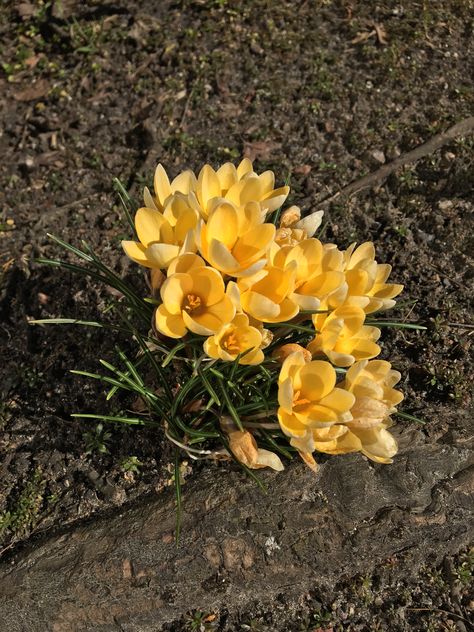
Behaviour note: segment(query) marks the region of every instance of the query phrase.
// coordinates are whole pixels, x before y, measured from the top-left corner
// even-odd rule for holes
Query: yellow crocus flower
[[[372,326],[364,325],[366,315],[362,309],[354,305],[344,305],[328,314],[313,314],[312,319],[317,333],[315,338],[308,345],[308,349],[314,356],[320,353],[325,354],[334,365],[341,367],[351,366],[357,360],[375,358],[380,352],[380,347],[376,343],[381,333],[379,329]]]
[[[246,365],[253,365],[260,364],[264,359],[264,355],[261,348],[262,344],[262,333],[256,328],[249,325],[249,319],[247,315],[242,313],[238,313],[231,322],[222,326],[216,334],[208,338],[204,343],[204,350],[206,354],[212,358],[219,359],[226,361],[234,361],[239,354],[245,353],[239,360],[239,364]]]
[[[168,199],[167,207],[163,213],[155,209],[143,207],[138,210],[135,217],[135,226],[139,242],[131,241],[122,241],[122,246],[126,254],[135,262],[149,268],[166,269],[174,258],[186,252],[192,252],[196,250],[194,234],[198,219],[198,215],[178,194]]]
[[[321,301],[341,288],[345,278],[342,269],[342,252],[325,249],[320,241],[314,238],[309,238],[302,241],[293,246],[289,245],[280,247],[275,243],[270,250],[272,265],[285,269],[293,264],[295,270],[294,279],[294,289],[290,297],[302,310],[318,310]]]
[[[389,309],[395,305],[394,299],[403,289],[403,285],[386,283],[392,268],[387,264],[378,264],[375,260],[375,249],[372,242],[366,242],[357,247],[355,242],[344,252],[344,261],[345,281],[347,288],[345,295],[336,295],[331,298],[332,306],[336,307],[344,302],[349,304],[358,305],[368,314],[378,310]]]
[[[250,203],[243,207],[238,207],[231,203],[223,201],[213,208],[206,223],[201,221],[197,231],[196,240],[202,255],[213,267],[230,276],[238,277],[250,275],[262,268],[266,262],[265,255],[271,244],[275,234],[275,228],[273,224],[263,223],[261,211],[256,203]]]
[[[160,163],[155,170],[154,179],[154,195],[152,195],[146,186],[144,190],[144,199],[146,207],[159,211],[163,211],[169,198],[177,193],[181,193],[187,195],[196,190],[197,180],[194,174],[191,170],[187,170],[179,174],[171,183],[167,174],[163,166]]]
[[[251,276],[239,279],[237,284],[240,291],[240,299],[241,309],[255,319],[263,322],[274,323],[282,322],[293,318],[299,311],[298,304],[290,298],[294,288],[294,264],[290,264],[286,269],[271,266],[259,271]]]
[[[396,405],[402,401],[404,395],[392,387],[400,380],[400,373],[391,369],[391,365],[388,361],[376,360],[363,360],[353,365],[346,374],[345,380],[341,385],[350,393],[354,395],[354,403],[351,408],[352,419],[341,425],[334,426],[329,429],[318,429],[315,433],[315,447],[319,451],[331,454],[340,454],[359,451],[371,460],[381,463],[390,463],[398,448],[396,440],[386,429],[392,425],[389,415],[396,411]]]
[[[354,395],[347,390],[336,387],[336,372],[330,363],[325,361],[316,361],[306,362],[302,353],[298,351],[287,357],[282,366],[278,381],[279,386],[278,397],[279,404],[278,419],[283,432],[291,438],[290,443],[300,451],[312,454],[315,448],[314,434],[321,428],[325,429],[352,420],[350,409],[354,403],[355,399]]]
[[[204,261],[196,255],[187,254],[174,261],[168,272],[168,277],[161,287],[160,292],[162,303],[155,312],[155,324],[158,331],[167,336],[174,338],[182,338],[189,330],[200,335],[209,336],[215,333],[224,325],[232,320],[235,314],[235,308],[231,299],[226,295],[224,282],[220,273],[216,270],[206,266]]]

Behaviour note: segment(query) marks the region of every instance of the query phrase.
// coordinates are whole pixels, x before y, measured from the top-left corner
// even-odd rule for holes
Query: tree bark
[[[153,632],[192,609],[216,610],[224,606],[233,614],[256,600],[268,605],[279,593],[295,599],[312,587],[332,591],[337,581],[370,572],[378,565],[390,564],[399,577],[416,573],[422,563],[439,563],[445,554],[456,552],[472,539],[472,455],[463,441],[447,438],[445,443],[428,444],[422,431],[409,426],[399,439],[403,447],[391,466],[374,465],[359,455],[325,458],[316,476],[301,463],[293,463],[283,474],[262,473],[269,492],[264,493],[239,471],[213,465],[184,486],[184,509],[180,545],[174,543],[175,507],[171,491],[113,515],[98,518],[32,544],[0,567],[0,619],[8,632],[125,632]]]

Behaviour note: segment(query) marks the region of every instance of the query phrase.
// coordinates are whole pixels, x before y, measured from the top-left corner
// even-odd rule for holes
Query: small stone
[[[446,200],[441,200],[438,202],[438,206],[439,210],[444,211],[446,211],[452,208],[453,207],[453,203],[452,200],[444,199]]]
[[[380,150],[374,150],[371,155],[373,159],[377,162],[381,164],[383,164],[386,162],[386,158],[384,152]]]

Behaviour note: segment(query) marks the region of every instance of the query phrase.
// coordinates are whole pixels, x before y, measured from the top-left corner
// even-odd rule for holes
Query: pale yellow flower
[[[238,207],[244,206],[250,202],[258,204],[261,211],[267,213],[275,210],[283,204],[289,192],[289,187],[285,186],[274,190],[275,181],[273,172],[267,171],[259,175],[253,171],[252,161],[245,159],[236,167],[231,163],[224,164],[216,171],[209,165],[205,165],[199,174],[196,187],[196,198],[203,217],[207,218],[211,211],[219,201],[225,200]]]
[[[350,410],[355,400],[354,395],[347,390],[336,387],[336,372],[329,362],[323,361],[316,361],[306,362],[301,352],[295,352],[286,359],[282,366],[278,381],[279,387],[278,398],[279,402],[278,419],[283,432],[291,438],[290,443],[299,450],[306,453],[312,453],[315,448],[314,434],[318,429],[331,427],[352,420]]]
[[[263,267],[266,262],[265,255],[271,245],[275,232],[275,228],[273,224],[263,222],[262,214],[257,203],[250,203],[239,207],[224,201],[213,208],[205,225],[201,220],[196,239],[202,256],[215,268],[228,275],[237,277],[250,275]]]
[[[298,305],[301,310],[318,310],[321,301],[339,289],[343,285],[345,277],[342,268],[342,253],[336,250],[324,248],[321,242],[313,237],[304,240],[293,246],[285,246],[279,247],[275,243],[270,250],[272,265],[285,270],[290,266],[294,266],[294,289],[289,298]]]
[[[389,416],[396,411],[396,406],[403,398],[403,394],[393,388],[400,378],[399,372],[392,370],[389,362],[378,360],[369,361],[363,360],[353,365],[347,373],[345,381],[341,384],[346,390],[354,395],[355,399],[350,411],[353,418],[342,425],[336,425],[329,429],[318,430],[315,434],[315,445],[317,450],[323,452],[331,454],[340,454],[359,451],[370,459],[380,463],[392,463],[392,457],[397,453],[397,442],[387,429],[393,424]]]
[[[197,180],[194,174],[191,170],[187,170],[181,173],[170,183],[167,173],[160,163],[155,170],[154,179],[154,196],[150,193],[149,189],[145,187],[144,192],[144,199],[146,207],[156,210],[163,211],[171,196],[179,192],[186,195],[196,190]]]
[[[334,365],[341,367],[351,366],[357,360],[375,358],[380,352],[380,348],[376,343],[381,333],[379,329],[372,326],[364,325],[366,315],[362,309],[354,305],[344,305],[328,314],[313,314],[312,319],[317,333],[315,338],[308,345],[308,350],[314,355],[324,353]]]
[[[255,365],[261,363],[264,359],[264,355],[261,349],[262,343],[262,334],[258,329],[249,325],[249,318],[245,313],[236,314],[232,322],[223,325],[215,335],[208,338],[204,343],[204,350],[206,354],[212,358],[219,359],[226,361],[234,361],[239,354],[245,354],[239,360],[239,364],[246,365]]]
[[[155,312],[155,321],[156,327],[162,334],[174,338],[182,338],[189,330],[200,335],[209,336],[215,333],[224,325],[232,320],[235,314],[235,307],[230,298],[226,295],[224,283],[221,274],[215,269],[205,266],[205,262],[197,255],[187,254],[173,261],[168,272],[169,276],[161,287],[160,292],[162,303]]]
[[[375,260],[375,250],[372,242],[366,242],[357,247],[354,242],[345,252],[344,257],[345,281],[347,288],[345,295],[334,295],[331,300],[333,306],[339,305],[343,302],[359,306],[367,313],[390,308],[395,305],[394,299],[403,289],[403,285],[386,283],[391,271],[391,266],[387,264],[378,264]]]
[[[248,314],[259,321],[275,323],[289,320],[295,316],[299,310],[298,304],[290,298],[294,288],[294,273],[295,265],[291,264],[285,270],[272,266],[266,268],[249,277],[239,279],[238,284],[240,292],[240,301],[242,309]]]
[[[159,210],[143,207],[138,210],[135,217],[135,225],[139,242],[131,241],[122,241],[122,246],[126,254],[134,261],[146,267],[162,269],[167,268],[173,259],[186,252],[192,252],[196,250],[194,232],[198,219],[197,212],[183,202],[182,198],[178,196],[169,197],[167,208],[163,214]]]

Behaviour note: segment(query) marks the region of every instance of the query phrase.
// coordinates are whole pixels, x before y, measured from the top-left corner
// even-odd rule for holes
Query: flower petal
[[[154,176],[154,189],[155,195],[161,208],[163,208],[166,200],[172,193],[170,182],[165,170],[161,164],[158,164]]]
[[[140,243],[132,241],[122,241],[121,244],[123,249],[128,257],[137,263],[144,266],[149,268],[153,268],[154,264],[150,261],[148,259],[146,255],[146,248]]]
[[[184,322],[180,314],[172,314],[165,309],[164,304],[158,307],[155,313],[155,324],[157,329],[163,334],[172,338],[182,338],[187,332]]]
[[[146,248],[146,255],[149,261],[156,267],[162,269],[168,268],[170,264],[179,254],[180,250],[179,246],[170,244],[160,243],[153,243]]]
[[[155,210],[143,207],[137,210],[135,218],[135,225],[138,237],[140,241],[146,248],[150,243],[163,241],[161,234],[162,228],[166,221],[161,213]]]

